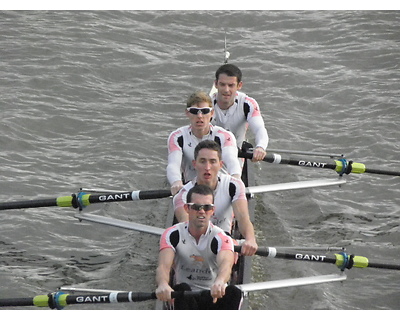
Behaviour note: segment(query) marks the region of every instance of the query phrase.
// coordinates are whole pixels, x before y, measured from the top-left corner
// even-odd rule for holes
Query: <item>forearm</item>
[[[156,282],[157,286],[168,285],[169,285],[170,275],[170,270],[164,266],[162,265],[161,265],[157,267],[156,272]]]
[[[176,182],[181,180],[182,175],[181,170],[182,157],[182,153],[178,151],[174,151],[168,155],[168,164],[166,169],[167,177],[168,180],[170,184],[171,185]]]
[[[218,274],[214,282],[215,283],[221,283],[225,284],[230,280],[231,272],[232,272],[233,260],[232,261],[229,259],[227,259],[221,263],[218,270]]]
[[[257,117],[254,117],[249,120],[249,126],[255,138],[255,147],[260,147],[264,149],[264,151],[267,147],[269,142],[269,138],[268,133],[263,120],[261,116]]]
[[[238,223],[239,230],[243,237],[244,237],[245,241],[242,245],[241,254],[250,256],[254,255],[258,248],[255,236],[254,228],[249,216],[246,201],[238,200],[233,204],[234,207],[235,217]]]
[[[170,271],[166,272],[166,269],[158,267],[156,271],[156,279],[157,287],[155,292],[158,299],[162,301],[170,301],[171,299],[171,293],[173,290],[169,284],[169,277]]]
[[[239,230],[243,237],[247,240],[255,241],[255,234],[253,225],[250,220],[251,219],[247,219],[244,217],[241,218],[243,219],[238,219],[238,224]]]
[[[158,266],[156,270],[156,275],[155,279],[157,284],[156,293],[157,298],[162,301],[167,301],[171,300],[171,293],[173,290],[169,284],[171,267],[173,259],[174,254],[171,249],[164,249],[160,251],[159,258],[159,262]]]
[[[213,297],[214,304],[217,300],[217,299],[222,298],[225,294],[225,290],[227,283],[230,279],[232,268],[234,261],[234,255],[233,251],[223,250],[218,253],[217,257],[218,269],[218,273],[216,278],[213,284],[210,289],[211,296]]]
[[[248,210],[248,204],[247,200],[242,199],[238,199],[232,203],[235,219],[237,220],[238,224],[239,230],[242,235],[246,240],[248,239],[255,240],[255,236],[253,224],[252,224]]]
[[[258,244],[257,244],[252,223],[251,223],[250,220],[243,222],[240,224],[239,222],[239,230],[240,232],[243,236],[245,240],[242,244],[241,247],[241,254],[247,256],[251,256],[255,254],[258,248]]]

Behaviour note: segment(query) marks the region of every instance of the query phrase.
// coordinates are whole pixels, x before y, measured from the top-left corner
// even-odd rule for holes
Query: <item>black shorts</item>
[[[179,310],[239,310],[243,299],[242,291],[235,286],[229,284],[226,288],[224,297],[218,299],[216,303],[213,303],[213,299],[210,294],[209,291],[205,291],[198,295],[190,297],[175,298],[174,303],[174,309]],[[185,283],[180,283],[172,288],[176,291],[192,291],[189,285]]]

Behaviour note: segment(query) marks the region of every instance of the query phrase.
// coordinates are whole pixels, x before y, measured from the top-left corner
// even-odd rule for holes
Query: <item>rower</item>
[[[175,217],[180,222],[187,221],[189,217],[186,210],[187,196],[190,189],[196,185],[200,184],[209,186],[214,192],[215,198],[215,212],[210,221],[228,234],[232,231],[234,219],[237,220],[239,231],[244,238],[241,253],[244,255],[254,255],[258,247],[256,242],[253,225],[250,219],[248,208],[245,185],[241,180],[220,172],[222,167],[221,152],[221,148],[215,141],[209,140],[204,140],[197,145],[194,152],[193,166],[196,171],[196,177],[183,186],[173,199]]]
[[[238,148],[241,150],[248,126],[254,135],[256,148],[254,148],[252,162],[262,161],[266,155],[266,149],[268,145],[269,138],[260,110],[259,106],[256,100],[239,91],[243,86],[241,70],[235,65],[231,64],[223,64],[216,72],[216,78],[214,84],[217,91],[212,96],[212,100],[215,112],[212,122],[212,124],[222,127],[232,132],[235,136]]]
[[[159,300],[167,302],[175,309],[224,310],[239,310],[242,299],[242,291],[233,285],[227,286],[234,261],[234,252],[233,239],[224,233],[222,229],[212,224],[210,220],[214,212],[214,197],[212,189],[204,185],[195,185],[187,194],[188,203],[184,205],[189,217],[188,221],[176,224],[165,231],[161,237],[158,267],[156,271],[156,280],[157,286],[156,295]],[[210,290],[210,293],[190,297],[176,298],[172,301],[170,293],[174,291],[197,291]],[[174,270],[174,283],[173,288],[169,285],[171,268]]]
[[[241,173],[241,166],[237,154],[236,139],[232,133],[218,126],[211,125],[210,121],[214,114],[210,97],[204,92],[199,91],[190,95],[187,101],[185,113],[189,120],[190,124],[177,129],[170,134],[168,140],[168,154],[167,177],[171,187],[171,191],[172,195],[176,194],[183,186],[182,178],[186,182],[194,178],[196,174],[192,164],[194,157],[194,149],[200,141],[209,139],[216,141],[221,145],[222,151],[222,158],[226,167],[227,172],[233,176],[240,177]]]

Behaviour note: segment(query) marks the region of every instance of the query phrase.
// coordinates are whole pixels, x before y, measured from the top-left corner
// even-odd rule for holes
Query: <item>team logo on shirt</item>
[[[189,257],[192,258],[194,261],[199,262],[204,262],[204,258],[202,256],[198,256],[193,254]]]

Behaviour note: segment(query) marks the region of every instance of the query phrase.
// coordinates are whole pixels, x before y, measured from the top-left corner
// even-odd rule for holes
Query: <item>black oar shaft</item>
[[[4,299],[0,299],[0,307],[10,307],[29,306],[34,306],[33,299],[34,298],[2,298]]]
[[[120,293],[94,294],[77,295],[65,294],[61,293],[45,295],[39,295],[32,298],[16,298],[0,299],[0,307],[32,306],[41,307],[47,307],[61,309],[67,305],[76,304],[84,304],[111,303],[134,302],[145,301],[157,298],[154,292],[150,293],[136,292],[122,292]]]
[[[272,247],[263,247],[256,250],[256,255],[267,257],[283,259],[289,260],[304,261],[309,261],[327,263],[336,264],[337,260],[336,256],[322,254],[302,253],[300,251],[296,253],[280,252],[276,248]],[[235,246],[235,251],[240,252],[241,248],[240,246]]]
[[[351,269],[352,267],[361,268],[376,268],[394,270],[400,270],[400,265],[396,264],[382,263],[370,262],[368,258],[361,256],[348,255],[347,253],[343,252],[335,254],[315,254],[308,252],[301,252],[301,251],[293,253],[285,252],[279,252],[278,248],[270,247],[263,247],[257,249],[256,255],[274,258],[299,261],[317,262],[322,263],[334,264],[342,270],[346,269]],[[235,246],[235,252],[241,252],[241,246]]]
[[[171,196],[171,190],[150,190],[148,191],[141,191],[125,192],[105,194],[95,195],[97,194],[90,194],[88,197],[88,202],[91,204],[96,203],[109,202],[126,201],[145,200],[163,198]]]
[[[89,194],[82,192],[68,196],[63,196],[56,198],[50,199],[27,200],[23,201],[7,202],[0,203],[0,210],[32,208],[41,207],[57,206],[62,207],[68,207],[81,208],[91,204],[98,203],[142,200],[164,198],[171,196],[171,190],[160,190],[134,191],[124,192],[120,192],[104,194]]]
[[[308,160],[298,159],[286,158],[282,157],[278,154],[271,153],[267,153],[267,154],[263,160],[264,162],[290,165],[308,167],[313,167],[329,169],[336,169],[336,163],[334,162]],[[254,156],[251,152],[239,152],[239,157],[250,159]]]
[[[18,307],[25,306],[48,307],[55,309],[61,309],[68,305],[77,304],[88,304],[111,303],[138,302],[156,299],[156,295],[155,292],[145,293],[147,292],[121,292],[98,294],[91,294],[77,295],[67,294],[60,292],[47,295],[39,295],[32,298],[10,298],[0,299],[0,307]],[[171,298],[194,296],[205,294],[209,294],[210,290],[206,290],[202,291],[175,291],[171,293]]]
[[[139,196],[140,200],[145,200],[163,198],[172,196],[171,191],[169,190],[150,190],[148,191],[140,191]]]
[[[86,304],[107,303],[113,303],[136,302],[145,301],[147,300],[156,299],[156,296],[154,292],[150,293],[136,292],[120,292],[122,293],[100,294],[76,295],[67,295],[66,300],[66,305],[77,304]]]
[[[396,265],[385,263],[380,263],[368,262],[368,267],[375,268],[385,269],[396,270],[400,270],[400,265]]]
[[[338,174],[343,174],[358,173],[356,174],[367,173],[378,174],[396,176],[400,176],[400,171],[381,170],[383,169],[366,168],[365,164],[359,163],[355,163],[352,161],[348,161],[344,159],[325,161],[321,161],[305,159],[301,159],[285,158],[278,154],[268,153],[263,160],[264,162],[280,164],[284,164],[296,166],[317,168],[326,169],[330,169],[335,170]],[[253,155],[251,152],[247,152],[239,151],[239,157],[251,159]]]
[[[0,210],[17,209],[31,208],[42,207],[57,206],[57,199],[55,198],[53,199],[46,199],[32,200],[20,201],[10,202],[0,203]]]
[[[396,176],[400,176],[400,172],[397,172],[386,170],[377,169],[365,168],[365,172],[367,173],[378,174],[385,175]]]

